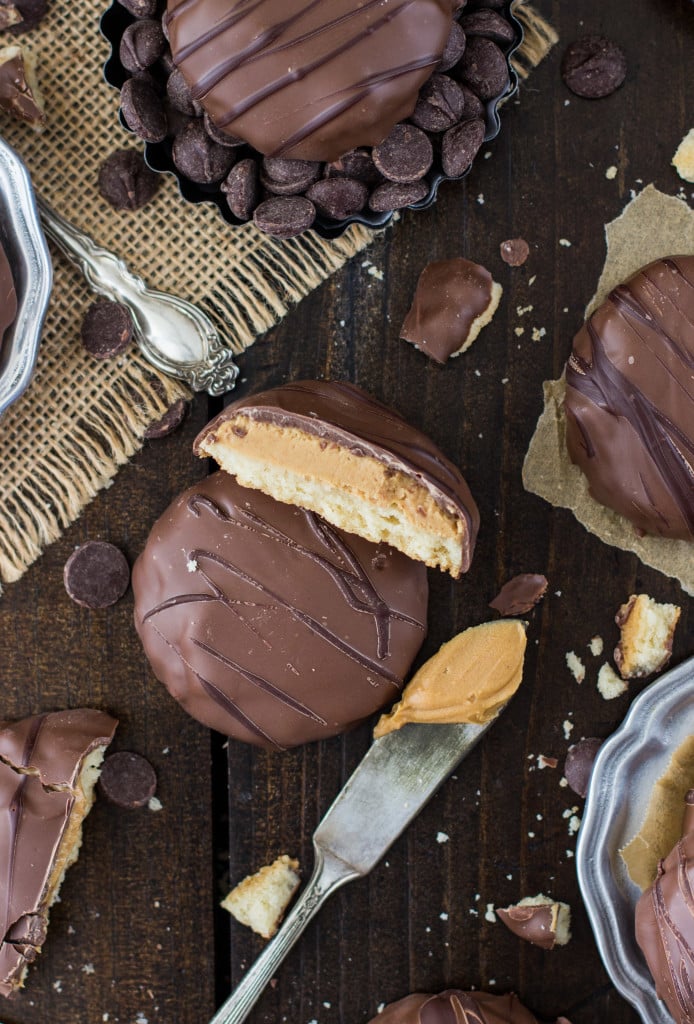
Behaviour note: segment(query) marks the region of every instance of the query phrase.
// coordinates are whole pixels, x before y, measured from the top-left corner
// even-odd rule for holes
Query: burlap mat
[[[154,201],[137,213],[112,211],[96,191],[97,171],[105,156],[117,148],[139,145],[118,123],[118,95],[102,79],[102,66],[109,50],[97,27],[108,0],[52,0],[48,17],[21,41],[38,59],[38,73],[50,126],[41,135],[3,116],[0,126],[7,140],[27,161],[35,186],[58,211],[122,257],[153,287],[173,292],[199,303],[216,321],[231,348],[238,354],[278,321],[295,304],[372,240],[372,232],[356,225],[335,241],[328,242],[311,233],[287,242],[270,239],[249,226],[232,231],[211,205],[190,206],[180,199],[174,179],[167,175]],[[55,281],[36,372],[30,389],[4,416],[0,425],[0,579],[15,581],[49,544],[77,517],[82,509],[140,447],[146,427],[160,417],[173,399],[187,394],[186,388],[152,370],[135,350],[120,360],[100,363],[83,353],[79,340],[80,319],[93,296],[79,272],[54,253]],[[526,41],[517,66],[523,78],[557,40],[551,29],[531,8],[520,6],[518,12],[526,27]]]

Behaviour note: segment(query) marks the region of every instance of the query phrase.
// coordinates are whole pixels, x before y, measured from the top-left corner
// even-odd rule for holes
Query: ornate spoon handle
[[[313,874],[300,898],[275,937],[249,969],[238,986],[208,1024],[242,1024],[266,986],[287,954],[324,902],[336,889],[358,876],[357,872],[315,845],[316,861]]]
[[[96,245],[94,241],[53,210],[41,197],[37,196],[37,204],[46,234],[72,262],[78,266],[94,291],[127,306],[134,319],[136,340],[144,356],[159,370],[183,380],[195,391],[206,391],[211,395],[220,395],[233,388],[239,373],[231,352],[223,346],[214,324],[198,307],[176,296],[148,289],[142,279],[131,273],[123,261],[107,250]]]

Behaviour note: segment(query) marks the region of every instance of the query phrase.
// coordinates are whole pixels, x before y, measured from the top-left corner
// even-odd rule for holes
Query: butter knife
[[[242,1024],[284,958],[326,899],[347,882],[368,874],[464,757],[468,754],[495,720],[497,716],[483,725],[430,725],[410,724],[375,741],[325,815],[313,836],[315,861],[312,877],[279,931],[212,1019],[209,1024]]]

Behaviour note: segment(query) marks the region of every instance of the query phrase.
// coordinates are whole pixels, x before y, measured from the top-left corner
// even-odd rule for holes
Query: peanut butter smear
[[[376,739],[398,729],[409,722],[430,724],[457,723],[486,724],[514,694],[521,682],[526,641],[524,626],[519,620],[505,620],[487,623],[467,629],[447,642],[418,670],[404,690],[402,698],[390,712],[381,716],[373,733]]]

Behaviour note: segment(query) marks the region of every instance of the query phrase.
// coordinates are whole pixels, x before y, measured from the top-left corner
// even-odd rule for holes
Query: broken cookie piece
[[[672,160],[672,164],[675,168],[679,176],[685,181],[694,183],[694,127],[684,136],[676,151]]]
[[[23,21],[23,16],[20,10],[14,4],[10,3],[0,2],[0,31],[5,31],[19,24]]]
[[[271,864],[263,867],[256,873],[245,878],[225,897],[221,904],[234,918],[267,939],[271,938],[276,932],[283,918],[285,911],[300,883],[299,861],[283,854]]]
[[[94,802],[94,789],[105,750],[113,736],[118,722],[106,713],[89,709],[77,709],[34,716],[17,722],[0,724],[0,812],[5,822],[0,834],[0,903],[5,924],[0,946],[0,995],[9,996],[23,986],[28,967],[40,952],[46,936],[50,908],[57,898],[66,871],[77,859],[81,843],[82,823]]]
[[[502,286],[494,282],[487,268],[461,257],[433,262],[426,266],[420,275],[412,304],[400,330],[400,338],[413,344],[434,361],[441,364],[465,351],[474,342],[482,328],[490,322],[498,306],[502,293]]]
[[[678,605],[658,603],[646,594],[630,595],[629,600],[618,610],[615,620],[621,631],[620,641],[614,652],[614,659],[623,679],[638,678],[653,674],[662,668],[671,657],[674,634],[681,611]]]
[[[35,130],[40,131],[45,127],[46,120],[42,97],[35,72],[35,65],[33,57],[19,45],[13,44],[0,49],[0,108],[31,125]]]
[[[390,713],[382,715],[373,731],[376,739],[398,729],[408,723],[466,723],[483,724],[489,721],[514,694],[521,682],[526,641],[525,630],[519,620],[501,620],[467,629],[442,646],[418,671],[404,690],[402,698]]]
[[[515,935],[546,950],[552,950],[556,945],[565,946],[571,938],[570,925],[570,908],[568,904],[554,900],[542,894],[524,898],[517,904],[504,908],[497,908],[496,913],[499,918],[509,929]]]

